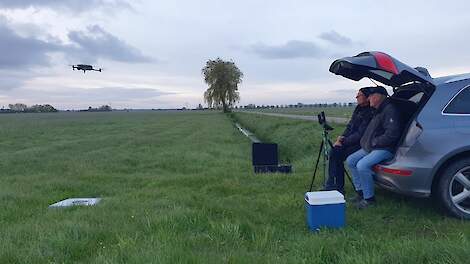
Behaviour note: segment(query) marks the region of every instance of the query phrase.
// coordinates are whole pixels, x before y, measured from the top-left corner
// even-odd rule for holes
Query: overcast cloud
[[[326,51],[316,44],[317,43],[312,42],[296,40],[292,40],[282,45],[276,45],[256,44],[251,47],[252,51],[254,52],[263,58],[270,59],[284,59],[307,58],[317,58],[326,56]]]
[[[0,94],[2,91],[6,91],[21,87],[24,83],[24,79],[30,78],[31,76],[24,72],[19,72],[7,70],[0,70]]]
[[[323,33],[319,35],[320,38],[329,42],[333,44],[344,46],[348,46],[353,44],[353,41],[349,38],[340,34],[333,30],[332,31],[326,32]]]
[[[60,43],[47,42],[33,37],[23,37],[19,35],[10,28],[9,28],[4,19],[0,18],[0,50],[2,51],[0,57],[0,68],[22,68],[32,66],[39,66],[37,65],[47,66],[49,62],[48,52],[56,51],[61,49]]]
[[[0,17],[0,50],[9,52],[3,52],[0,56],[0,68],[21,68],[33,66],[48,66],[50,62],[49,52],[60,52],[67,56],[72,56],[76,59],[91,63],[95,62],[99,59],[107,59],[121,62],[134,63],[139,63],[154,62],[153,58],[144,55],[137,49],[129,45],[122,40],[114,36],[96,24],[88,27],[82,31],[69,31],[68,38],[72,44],[64,44],[60,40],[49,38],[48,41],[42,40],[37,37],[24,37],[18,34],[7,24],[6,20]]]
[[[108,104],[114,107],[115,104],[121,104],[125,108],[139,108],[139,103],[146,102],[140,105],[144,108],[152,108],[152,101],[158,101],[161,96],[169,96],[173,94],[167,93],[154,88],[122,87],[103,87],[66,89],[41,90],[36,88],[25,87],[17,89],[4,91],[2,96],[5,100],[17,98],[21,98],[23,103],[30,105],[48,103],[53,105],[61,109],[85,109],[89,107],[97,107]],[[69,107],[71,103],[75,107]]]
[[[116,9],[131,9],[131,6],[128,2],[130,1],[116,0],[52,0],[0,0],[0,8],[13,9],[23,9],[31,7],[36,8],[64,9],[70,11],[79,13],[85,11],[89,10],[93,10],[97,8]]]
[[[115,107],[153,108],[190,106],[194,107],[203,102],[203,93],[207,86],[202,80],[201,69],[208,59],[220,58],[234,61],[244,73],[244,80],[240,87],[241,104],[285,104],[325,102],[354,102],[355,91],[363,85],[372,85],[369,81],[354,82],[332,74],[328,70],[332,60],[370,50],[384,51],[412,67],[425,66],[433,76],[470,72],[470,55],[468,49],[470,22],[470,3],[464,0],[442,1],[367,0],[355,1],[324,1],[298,0],[293,3],[280,0],[264,1],[239,0],[235,2],[212,0],[189,1],[185,0],[161,1],[87,0],[0,0],[0,93],[0,103],[4,105],[17,102],[52,103],[62,108],[75,108],[91,104],[111,103]],[[92,64],[104,72],[73,72],[67,64]]]
[[[134,63],[145,63],[155,61],[152,58],[144,55],[137,49],[127,44],[122,40],[114,36],[97,25],[87,27],[86,31],[72,31],[68,33],[69,40],[74,44],[76,44],[77,48],[66,48],[66,50],[76,54],[72,54],[78,59],[81,58],[86,61],[90,62],[94,62],[100,58],[123,62]]]

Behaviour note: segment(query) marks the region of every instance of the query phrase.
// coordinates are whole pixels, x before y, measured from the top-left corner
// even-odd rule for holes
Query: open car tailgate
[[[406,83],[415,82],[425,83],[434,85],[433,79],[429,76],[405,64],[382,52],[364,52],[352,57],[347,57],[336,60],[331,64],[329,71],[337,75],[340,75],[352,80],[358,81],[365,77],[370,78],[392,87],[398,87]]]

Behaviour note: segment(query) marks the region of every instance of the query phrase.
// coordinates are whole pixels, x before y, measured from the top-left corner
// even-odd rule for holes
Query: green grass
[[[242,111],[252,111],[272,113],[294,114],[297,115],[308,115],[315,116],[321,112],[324,111],[327,117],[338,117],[349,118],[351,117],[355,107],[351,107],[312,107],[290,108],[271,108],[261,109],[239,110]]]
[[[0,263],[466,263],[470,256],[469,223],[443,216],[433,209],[429,201],[410,199],[379,191],[379,206],[362,213],[347,207],[347,227],[341,230],[324,230],[313,234],[306,229],[303,195],[308,187],[319,137],[318,126],[313,123],[236,113],[237,118],[247,127],[257,132],[261,139],[280,143],[282,159],[293,163],[295,172],[290,175],[254,175],[251,166],[251,143],[235,129],[227,116],[217,112],[190,112],[168,113],[161,112],[117,113],[98,113],[18,114],[0,115],[0,153]],[[49,204],[67,197],[104,197],[98,206],[63,209],[48,209]]]

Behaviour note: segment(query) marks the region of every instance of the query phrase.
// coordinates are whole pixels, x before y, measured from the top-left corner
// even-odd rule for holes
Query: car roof
[[[452,75],[434,78],[433,79],[436,86],[440,85],[445,84],[451,83],[464,80],[469,80],[470,78],[470,73],[466,73],[462,74]]]

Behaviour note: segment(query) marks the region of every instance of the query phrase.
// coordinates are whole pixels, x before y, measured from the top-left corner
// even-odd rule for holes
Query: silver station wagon
[[[399,108],[405,124],[398,148],[393,159],[378,165],[374,169],[376,173],[375,178],[377,184],[386,189],[407,195],[422,197],[432,197],[438,200],[444,209],[452,215],[459,218],[470,219],[470,74],[466,74],[432,78],[426,69],[421,67],[413,68],[382,52],[365,52],[356,56],[339,59],[333,62],[330,68],[330,72],[357,81],[363,78],[370,78],[393,88],[393,93],[390,98]]]

